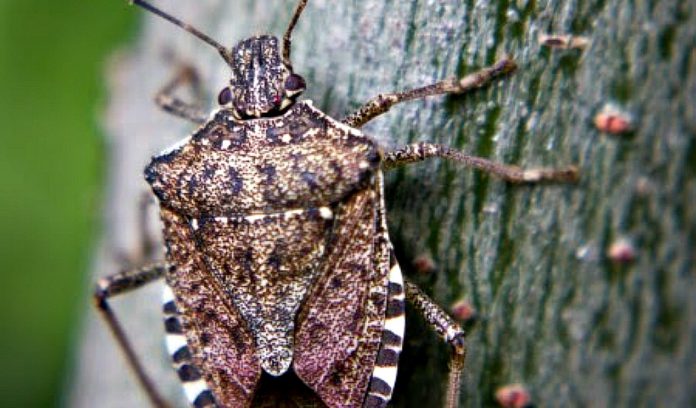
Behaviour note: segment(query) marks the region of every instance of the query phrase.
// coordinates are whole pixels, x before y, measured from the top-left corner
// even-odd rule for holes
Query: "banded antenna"
[[[294,12],[293,16],[285,33],[283,39],[283,47],[282,54],[283,62],[288,68],[292,70],[292,66],[290,58],[291,48],[291,35],[293,30],[296,25],[299,18],[302,12],[307,4],[308,0],[300,0]]]
[[[204,33],[192,26],[178,19],[150,4],[142,0],[131,0],[131,3],[136,5],[180,27],[217,49],[220,54],[226,61],[231,62],[228,50],[222,45]],[[306,4],[306,0],[302,0],[304,1]]]

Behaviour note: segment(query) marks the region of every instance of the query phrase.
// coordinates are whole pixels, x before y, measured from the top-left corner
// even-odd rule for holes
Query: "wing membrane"
[[[220,405],[227,407],[246,407],[250,406],[261,372],[261,366],[255,354],[253,338],[240,315],[230,304],[207,270],[196,249],[195,242],[188,225],[182,217],[173,212],[163,208],[161,213],[164,222],[170,259],[177,267],[166,276],[168,283],[174,293],[194,365],[200,369]]]
[[[298,376],[316,392],[329,407],[358,407],[363,405],[382,340],[387,303],[389,264],[389,242],[382,216],[381,181],[379,176],[373,187],[357,192],[338,209],[334,236],[327,254],[326,268],[317,282],[300,315],[297,334],[294,367]]]

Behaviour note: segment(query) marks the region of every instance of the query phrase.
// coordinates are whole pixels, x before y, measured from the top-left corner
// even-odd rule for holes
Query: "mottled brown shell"
[[[174,266],[166,279],[173,292],[192,358],[221,406],[250,406],[263,371],[273,376],[294,375],[290,368],[329,406],[362,406],[380,347],[386,311],[389,247],[382,198],[379,151],[374,141],[357,130],[341,124],[304,102],[297,102],[283,116],[239,121],[230,110],[223,110],[182,143],[154,158],[146,170],[146,176],[161,204],[168,261]]]
[[[353,192],[366,187],[370,177],[378,167],[380,156],[374,142],[360,133],[330,118],[305,101],[294,105],[282,116],[241,121],[234,118],[230,110],[221,110],[204,126],[182,145],[168,152],[155,157],[146,170],[146,178],[162,204],[188,217],[227,216],[274,212],[295,208],[321,207],[337,203]]]

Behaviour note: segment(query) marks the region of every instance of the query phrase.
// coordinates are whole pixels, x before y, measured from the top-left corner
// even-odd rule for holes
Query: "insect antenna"
[[[292,68],[292,65],[290,60],[291,42],[291,34],[302,12],[307,4],[308,0],[300,0],[294,12],[293,16],[285,33],[283,39],[283,62],[287,67]]]
[[[204,33],[192,26],[180,20],[142,0],[131,0],[131,3],[136,5],[154,14],[159,16],[180,27],[207,43],[212,46],[215,47],[225,60],[229,61],[229,54],[227,49],[222,45]]]

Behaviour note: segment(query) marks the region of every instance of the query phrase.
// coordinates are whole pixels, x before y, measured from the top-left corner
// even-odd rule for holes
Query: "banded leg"
[[[173,94],[181,86],[186,84],[190,85],[194,94],[199,101],[203,100],[202,88],[201,88],[199,75],[193,67],[187,64],[179,63],[179,67],[174,77],[156,94],[155,99],[156,104],[165,111],[198,124],[206,123],[207,115],[199,106],[199,102],[193,103],[185,102]]]
[[[452,352],[449,367],[448,386],[447,386],[445,407],[450,408],[454,408],[458,407],[461,378],[465,363],[466,351],[463,329],[443,310],[428,297],[423,291],[410,281],[405,280],[406,298],[422,315],[426,321],[436,333],[442,337],[452,348]]]
[[[517,67],[513,59],[505,57],[492,65],[460,78],[450,78],[430,85],[401,92],[381,94],[369,101],[357,110],[341,121],[347,125],[355,128],[359,128],[376,117],[386,112],[394,105],[403,102],[435,95],[446,94],[462,94],[482,87],[491,82],[494,78],[513,72]]]
[[[108,302],[109,298],[141,287],[163,276],[169,268],[167,264],[162,263],[119,273],[100,279],[97,283],[93,297],[96,306],[102,316],[105,320],[127,358],[129,364],[134,371],[140,383],[154,406],[160,408],[165,408],[170,406],[158,392],[152,381],[146,373],[133,349],[131,344]]]
[[[385,153],[382,166],[386,170],[402,165],[413,163],[436,157],[452,160],[494,175],[506,181],[514,183],[530,183],[547,181],[564,182],[574,182],[578,180],[578,169],[574,166],[556,169],[550,168],[522,169],[516,166],[501,164],[479,157],[467,155],[457,150],[444,145],[422,142],[408,145],[400,149]]]

